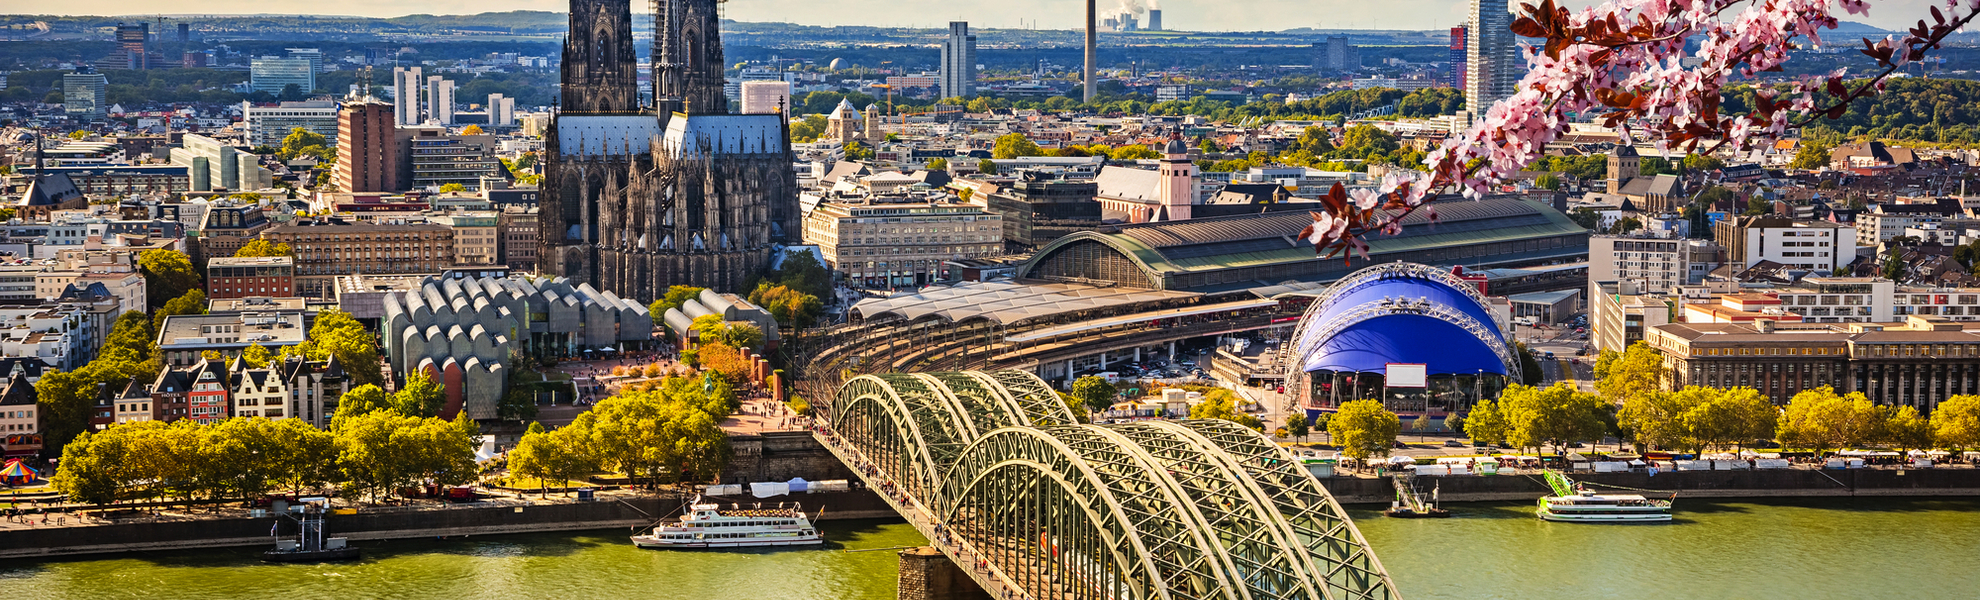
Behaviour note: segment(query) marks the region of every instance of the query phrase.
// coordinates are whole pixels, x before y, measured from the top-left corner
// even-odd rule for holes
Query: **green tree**
[[[101,506],[118,500],[131,481],[128,470],[137,463],[128,457],[128,449],[121,427],[114,432],[83,433],[63,448],[58,470],[50,479],[54,488],[65,495],[70,502],[92,504]]]
[[[1606,404],[1595,395],[1581,392],[1570,383],[1560,382],[1545,389],[1522,385],[1509,386],[1501,396],[1500,403],[1508,424],[1509,442],[1519,447],[1537,449],[1549,444],[1559,452],[1564,452],[1568,444],[1596,439],[1605,432],[1603,417]]]
[[[563,487],[565,481],[601,470],[601,460],[590,443],[591,432],[579,423],[575,423],[547,433],[535,422],[510,454],[510,470],[515,474],[545,482],[554,479]]]
[[[924,165],[924,169],[931,171],[946,171],[948,168],[948,160],[944,158],[935,158],[930,160]]]
[[[1899,251],[1895,250],[1888,252],[1882,266],[1881,273],[1883,278],[1896,282],[1904,282],[1907,278],[1908,266],[1903,260]]]
[[[1935,439],[1940,446],[1950,449],[1959,450],[1980,447],[1980,396],[1972,395],[1955,395],[1941,402],[1929,416]]]
[[[331,160],[334,156],[334,152],[329,149],[330,141],[323,135],[313,132],[301,127],[295,127],[282,141],[278,154],[282,160],[286,161],[306,156],[322,160]]]
[[[706,288],[676,285],[670,287],[666,293],[648,309],[659,319],[669,310],[681,308],[687,301],[698,297]]]
[[[1801,391],[1792,398],[1781,417],[1778,436],[1783,445],[1813,449],[1818,457],[1826,455],[1829,450],[1850,448],[1875,438],[1882,424],[1881,414],[1859,391],[1843,396],[1837,395],[1832,388],[1825,386],[1817,389]]]
[[[1780,410],[1768,399],[1751,387],[1735,387],[1721,392],[1702,406],[1693,409],[1684,416],[1693,436],[1706,446],[1733,446],[1736,451],[1739,446],[1758,440],[1769,440],[1775,437]]]
[[[153,312],[153,331],[162,329],[166,317],[184,315],[201,315],[207,312],[205,293],[198,289],[191,289],[180,296],[165,303],[162,309]]]
[[[1042,155],[1042,150],[1022,133],[1012,132],[996,138],[992,150],[992,158],[1003,159]]]
[[[573,427],[589,432],[591,445],[599,458],[601,467],[657,483],[664,478],[676,481],[706,480],[719,474],[731,455],[727,435],[718,425],[727,402],[704,394],[701,387],[677,377],[678,383],[654,391],[623,393],[605,400],[578,418]]]
[[[376,338],[348,313],[340,310],[330,309],[319,312],[315,324],[310,328],[308,341],[284,353],[296,352],[313,360],[336,359],[350,376],[354,385],[382,385],[382,371],[378,368],[379,360]]]
[[[999,169],[996,163],[991,160],[992,159],[981,159],[978,163],[978,171],[984,175],[995,175],[999,173]]]
[[[1117,161],[1126,161],[1146,159],[1158,159],[1162,156],[1147,145],[1134,144],[1113,149],[1109,154],[1110,158]]]
[[[294,257],[295,253],[292,247],[285,243],[277,243],[261,239],[256,239],[245,244],[234,253],[234,257],[276,257],[281,256]]]
[[[1309,434],[1310,430],[1308,421],[1303,411],[1295,411],[1294,415],[1288,413],[1284,427],[1287,436],[1302,441]]]
[[[146,279],[147,301],[150,306],[162,308],[169,300],[182,297],[188,292],[200,289],[201,278],[188,257],[182,252],[164,249],[152,249],[139,254],[139,266]]]
[[[1608,233],[1612,235],[1624,235],[1635,231],[1641,229],[1643,225],[1640,219],[1633,217],[1625,217],[1615,222],[1609,229]]]
[[[1631,398],[1654,393],[1662,389],[1662,379],[1664,372],[1662,353],[1647,343],[1639,341],[1628,346],[1621,355],[1614,358],[1598,357],[1596,368],[1596,388],[1603,398],[1618,404],[1626,405]]]
[[[1328,422],[1328,429],[1335,443],[1345,455],[1358,459],[1363,459],[1373,456],[1386,456],[1390,454],[1401,426],[1398,417],[1385,409],[1378,400],[1358,400],[1343,404],[1337,412]]]
[[[1696,450],[1699,441],[1686,418],[1693,410],[1717,399],[1722,392],[1714,388],[1693,386],[1676,392],[1654,392],[1631,395],[1623,401],[1618,415],[1619,423],[1626,436],[1642,447]]]
[[[260,369],[266,367],[276,355],[258,343],[254,343],[243,351],[241,357],[244,363],[250,368]]]
[[[1116,400],[1118,395],[1118,389],[1114,384],[1101,377],[1089,375],[1075,380],[1071,389],[1071,397],[1079,401],[1084,406],[1084,411],[1104,411],[1110,408]]]
[[[351,389],[340,396],[335,414],[333,416],[333,429],[335,423],[349,418],[392,408],[391,399],[378,385],[364,384]]]
[[[845,158],[848,160],[859,161],[863,161],[872,160],[875,156],[875,150],[866,144],[858,141],[852,141],[846,143],[844,147]]]
[[[465,192],[466,190],[465,185],[458,183],[449,183],[441,185],[438,189],[438,193],[452,193]]]
[[[421,418],[437,416],[446,402],[445,387],[440,383],[435,381],[422,371],[413,371],[407,375],[405,385],[392,394],[389,404],[392,409],[402,415]]]
[[[1464,420],[1464,433],[1475,442],[1504,445],[1507,441],[1509,428],[1502,412],[1493,400],[1481,400],[1469,411]]]
[[[353,492],[353,496],[376,500],[392,491],[426,481],[449,485],[472,481],[477,471],[473,458],[475,443],[464,429],[442,419],[409,417],[390,410],[380,410],[339,420],[332,426],[338,440],[338,463],[344,488]]]
[[[1227,389],[1215,389],[1205,394],[1199,403],[1190,408],[1189,416],[1193,419],[1217,419],[1231,421],[1256,431],[1264,431],[1264,423],[1253,415],[1237,410],[1238,397]]]
[[[750,302],[766,309],[780,324],[799,329],[809,327],[823,311],[823,304],[817,296],[790,288],[784,285],[765,282],[757,285],[747,298]]]
[[[1928,419],[1919,413],[1916,407],[1906,405],[1878,407],[1884,422],[1880,425],[1884,444],[1903,454],[1912,449],[1932,448],[1934,431]]]
[[[1795,169],[1816,170],[1828,166],[1833,148],[1833,144],[1811,139],[1804,138],[1798,148],[1795,157],[1788,166]]]
[[[691,330],[696,333],[697,339],[701,344],[718,343],[734,348],[741,349],[759,348],[765,336],[760,328],[750,324],[725,322],[720,315],[711,315],[698,316],[692,323]]]
[[[1534,178],[1534,185],[1540,188],[1550,190],[1558,190],[1562,187],[1562,182],[1559,177],[1552,173],[1544,173]]]
[[[1592,208],[1586,207],[1579,207],[1570,212],[1568,216],[1578,225],[1585,229],[1596,230],[1600,225],[1602,218],[1600,212]]]

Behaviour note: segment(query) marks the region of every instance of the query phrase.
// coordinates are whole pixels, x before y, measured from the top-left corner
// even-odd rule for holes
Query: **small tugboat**
[[[676,521],[665,521],[654,527],[648,535],[632,536],[631,541],[640,548],[730,548],[768,546],[814,545],[823,543],[823,537],[811,523],[811,519],[795,504],[780,504],[776,507],[722,510],[714,503],[704,503],[698,495],[689,503],[689,513]]]
[[[1436,506],[1440,484],[1434,486],[1430,494],[1430,502],[1425,502],[1422,494],[1415,489],[1413,474],[1406,471],[1399,471],[1391,479],[1397,490],[1397,498],[1383,514],[1390,517],[1401,518],[1447,518],[1451,516],[1449,512]]]
[[[1539,498],[1537,514],[1543,520],[1561,522],[1609,523],[1628,522],[1668,522],[1672,520],[1671,510],[1676,494],[1667,500],[1650,499],[1634,494],[1598,494],[1571,480],[1561,473],[1549,470],[1544,474],[1555,495]]]
[[[262,554],[262,560],[272,562],[314,562],[360,558],[360,549],[347,544],[346,538],[325,538],[324,516],[328,509],[328,499],[321,497],[301,498],[295,506],[280,502],[274,507],[281,512],[281,518],[293,520],[298,524],[298,533],[293,539],[278,537],[275,548]],[[281,520],[276,521],[278,531]]]

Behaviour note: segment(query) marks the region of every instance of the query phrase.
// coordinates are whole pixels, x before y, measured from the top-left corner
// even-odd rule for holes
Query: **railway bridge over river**
[[[847,381],[832,400],[817,407],[825,425],[814,434],[991,598],[1128,600],[1267,599],[1387,600],[1398,597],[1391,579],[1336,501],[1288,452],[1257,432],[1220,419],[1102,425],[1080,424],[1047,383],[1023,371],[859,375]]]

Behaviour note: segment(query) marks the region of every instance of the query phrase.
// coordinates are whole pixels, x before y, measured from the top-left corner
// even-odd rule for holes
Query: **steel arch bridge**
[[[826,413],[831,431],[820,438],[929,535],[944,552],[988,590],[1003,589],[1031,598],[1196,600],[1333,599],[1397,599],[1393,582],[1335,500],[1288,452],[1257,432],[1224,420],[1161,421],[1111,425],[1079,425],[1054,391],[1029,372],[1001,371],[866,375],[847,381]]]

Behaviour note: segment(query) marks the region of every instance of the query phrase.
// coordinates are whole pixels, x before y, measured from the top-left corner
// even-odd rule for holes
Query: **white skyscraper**
[[[514,125],[514,99],[505,97],[499,94],[490,94],[487,100],[487,107],[488,123],[492,126],[509,126]]]
[[[428,77],[427,81],[426,100],[427,108],[426,115],[428,120],[443,125],[452,125],[454,120],[453,115],[455,105],[454,82],[436,75]]]
[[[949,23],[949,34],[941,47],[940,79],[939,83],[942,97],[967,97],[975,94],[976,70],[976,37],[969,34],[967,22],[955,21]]]
[[[420,67],[395,67],[393,88],[395,121],[399,126],[409,126],[418,125],[422,120],[421,102],[420,101],[423,82]]]
[[[1466,53],[1466,111],[1481,117],[1499,100],[1512,95],[1524,68],[1518,57],[1514,36],[1510,29],[1511,17],[1506,0],[1472,0],[1469,35]]]
[[[781,110],[788,110],[791,93],[791,84],[785,81],[745,81],[740,84],[741,113],[746,114],[777,114]]]

